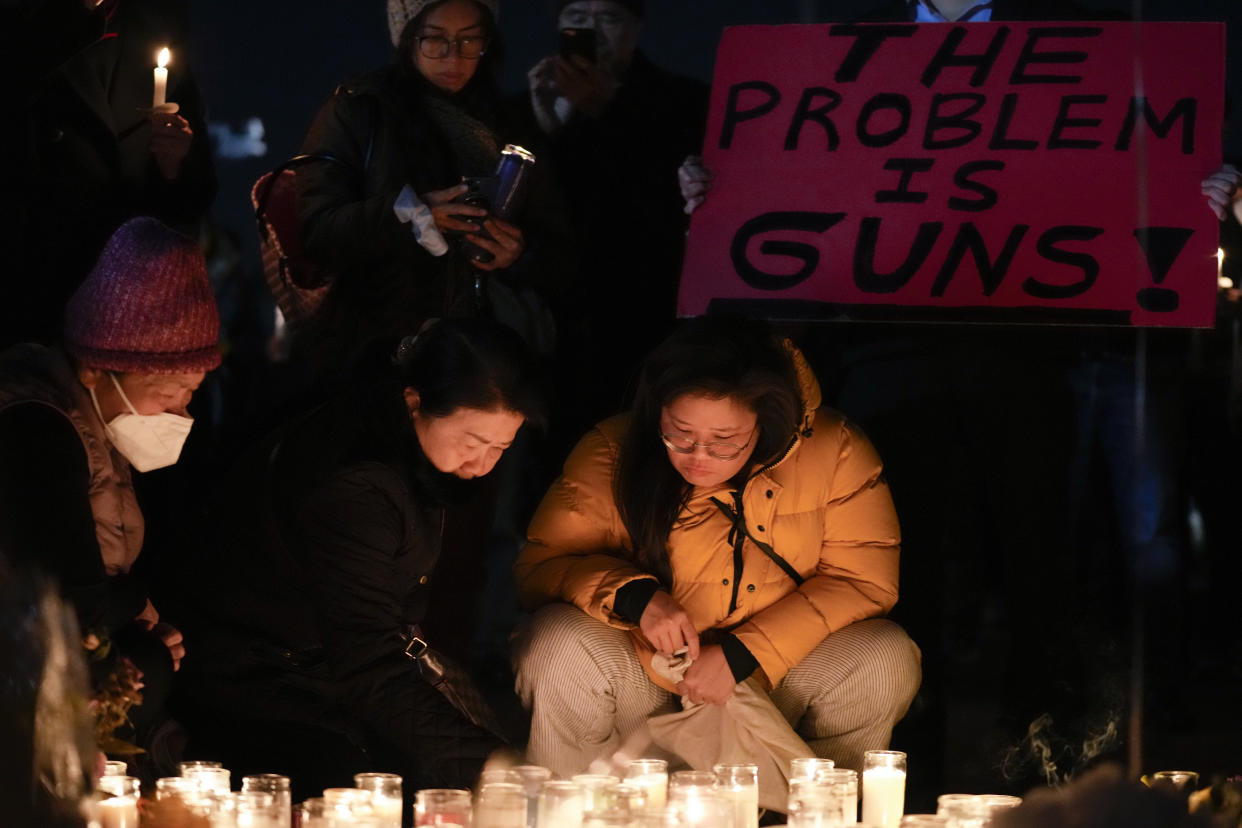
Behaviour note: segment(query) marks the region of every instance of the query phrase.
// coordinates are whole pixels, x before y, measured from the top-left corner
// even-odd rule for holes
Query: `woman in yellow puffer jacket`
[[[521,597],[537,613],[517,649],[518,691],[533,714],[529,758],[563,775],[582,772],[594,759],[611,754],[650,715],[675,710],[674,693],[694,702],[725,703],[738,683],[755,674],[778,708],[818,754],[857,769],[867,749],[883,748],[919,687],[919,650],[897,625],[882,618],[897,601],[900,532],[880,460],[866,437],[838,413],[822,407],[819,386],[799,352],[758,323],[705,318],[687,324],[647,358],[631,412],[603,421],[580,441],[530,524],[527,543],[514,567]],[[685,649],[693,663],[677,686],[651,670],[652,655]]]

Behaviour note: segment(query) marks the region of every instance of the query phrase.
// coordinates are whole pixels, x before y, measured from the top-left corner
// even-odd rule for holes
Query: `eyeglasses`
[[[751,432],[745,444],[739,445],[723,441],[697,442],[683,436],[661,433],[662,442],[671,450],[681,454],[692,454],[699,445],[705,447],[709,456],[719,460],[729,460],[736,459],[750,444],[757,430],[757,426]]]
[[[485,36],[468,36],[454,40],[438,35],[416,37],[420,54],[424,57],[431,59],[442,59],[448,57],[455,47],[459,56],[464,59],[477,59],[485,54],[490,39]]]

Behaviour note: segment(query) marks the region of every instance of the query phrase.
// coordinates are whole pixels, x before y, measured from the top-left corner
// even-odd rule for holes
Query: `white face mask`
[[[140,415],[126,396],[115,376],[109,372],[109,376],[130,412],[120,414],[104,425],[110,440],[119,453],[126,458],[137,471],[144,472],[173,465],[178,459],[193,422],[193,418],[166,412],[153,415]],[[90,394],[97,413],[103,420],[93,387]]]

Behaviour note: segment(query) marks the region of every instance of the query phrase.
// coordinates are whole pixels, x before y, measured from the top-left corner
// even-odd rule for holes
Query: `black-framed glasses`
[[[757,425],[751,432],[745,444],[739,445],[723,441],[697,442],[685,436],[665,433],[661,433],[662,440],[669,449],[680,454],[692,454],[699,445],[705,447],[709,456],[719,460],[729,460],[736,459],[750,444],[757,430]]]
[[[452,40],[440,35],[416,36],[419,51],[422,56],[431,59],[442,59],[448,57],[455,48],[459,56],[465,59],[477,59],[484,55],[489,44],[489,38],[481,35],[467,36]]]

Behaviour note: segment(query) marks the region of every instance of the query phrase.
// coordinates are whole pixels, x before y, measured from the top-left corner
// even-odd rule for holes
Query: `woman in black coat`
[[[462,176],[492,176],[506,143],[520,140],[506,125],[497,78],[500,50],[494,16],[496,0],[408,0],[394,5],[413,15],[393,31],[396,53],[392,64],[341,86],[315,117],[301,152],[318,158],[297,171],[297,209],[307,258],[334,279],[305,343],[311,342],[312,356],[347,356],[371,338],[406,333],[428,318],[473,316],[490,312],[489,286],[497,277],[516,288],[548,287],[547,261],[535,268],[525,254],[527,241],[519,226],[487,215],[485,209],[452,202],[467,192]],[[463,237],[494,256],[490,262],[474,261],[461,251]],[[533,192],[527,215],[545,214],[546,197]],[[491,237],[479,233],[479,221]]]
[[[543,423],[544,407],[530,351],[513,331],[486,319],[439,320],[402,344],[393,369],[295,420],[255,449],[231,475],[226,495],[215,505],[211,537],[195,577],[200,597],[199,617],[186,633],[203,647],[194,664],[186,664],[186,690],[200,708],[253,734],[265,751],[227,757],[234,767],[294,767],[299,758],[271,734],[282,728],[300,737],[315,729],[336,732],[367,752],[345,771],[392,770],[404,775],[407,789],[468,786],[503,738],[471,723],[426,681],[406,651],[436,586],[445,507],[472,490],[471,479],[489,473],[525,422]],[[222,737],[222,748],[245,754],[243,743]],[[320,773],[338,756],[313,758]],[[349,784],[346,777],[323,779],[324,784]]]

